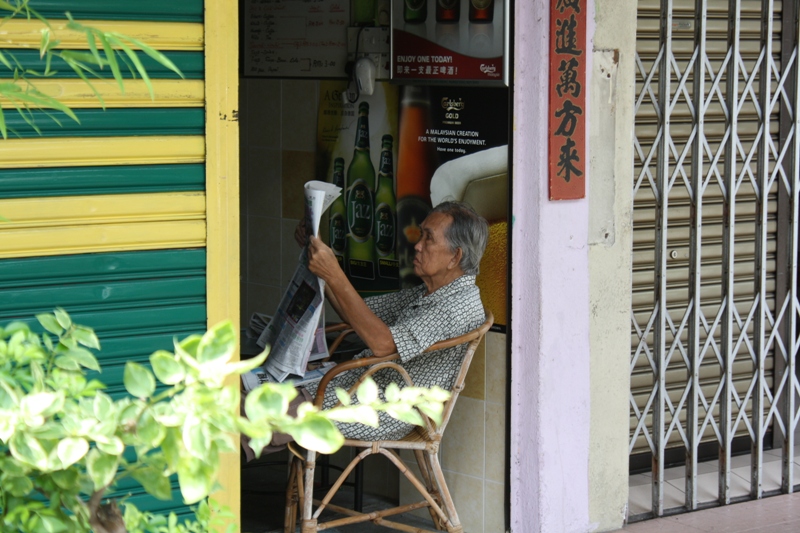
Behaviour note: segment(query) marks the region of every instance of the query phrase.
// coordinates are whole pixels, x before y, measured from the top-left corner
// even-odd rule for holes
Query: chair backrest
[[[431,437],[437,438],[441,438],[454,408],[457,399],[460,393],[464,388],[465,379],[471,363],[474,354],[478,346],[493,323],[493,315],[491,311],[487,311],[486,318],[483,324],[464,335],[436,343],[427,349],[426,352],[439,350],[463,344],[467,342],[469,343],[460,368],[453,385],[450,390],[451,396],[444,404],[442,420],[438,426],[428,423],[428,432]]]

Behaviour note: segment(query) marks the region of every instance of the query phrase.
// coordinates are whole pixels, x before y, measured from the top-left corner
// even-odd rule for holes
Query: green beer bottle
[[[375,195],[374,224],[373,231],[378,262],[378,274],[381,279],[398,280],[398,262],[396,258],[396,199],[394,189],[393,157],[392,152],[393,137],[387,134],[382,137],[382,148]]]
[[[344,197],[346,194],[344,179],[344,159],[340,157],[334,160],[334,168],[332,178],[332,183],[342,189],[342,194],[335,199],[330,208],[329,223],[329,244],[335,255],[343,271],[345,268],[345,262],[347,231],[347,217]]]
[[[427,0],[404,0],[404,20],[408,23],[424,23],[427,17]]]
[[[375,279],[375,255],[373,231],[373,193],[375,181],[375,171],[370,157],[369,146],[369,126],[368,122],[369,104],[361,101],[359,108],[354,154],[347,171],[347,194],[346,207],[348,228],[347,247],[347,271],[355,288],[361,290],[371,288],[371,284],[363,282]]]

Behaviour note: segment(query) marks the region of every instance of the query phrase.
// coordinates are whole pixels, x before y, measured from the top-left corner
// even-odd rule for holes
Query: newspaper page
[[[265,380],[269,376],[277,382],[284,382],[290,375],[305,376],[309,360],[324,358],[328,355],[324,334],[324,283],[308,269],[307,246],[301,253],[296,270],[282,298],[277,310],[258,338],[257,344],[262,348],[269,349],[269,354],[263,366],[254,372],[263,371]],[[304,190],[306,203],[306,225],[314,235],[318,235],[320,222],[323,213],[341,193],[341,188],[329,183],[318,181],[311,181],[305,184]],[[243,378],[246,390],[251,390],[247,386],[247,380]]]

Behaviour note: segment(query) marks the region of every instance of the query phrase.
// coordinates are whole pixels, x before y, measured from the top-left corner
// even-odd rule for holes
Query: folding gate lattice
[[[700,443],[717,443],[719,451],[719,489],[716,503],[731,503],[731,456],[734,437],[751,438],[751,498],[761,498],[765,436],[772,434],[774,445],[783,447],[782,493],[796,489],[792,465],[800,405],[796,363],[799,344],[797,326],[800,305],[797,294],[799,129],[798,96],[798,0],[779,2],[767,0],[640,0],[637,32],[632,333],[630,453],[652,453],[652,515],[664,515],[665,449],[684,448],[686,463],[685,511],[704,506],[698,499],[697,475]]]

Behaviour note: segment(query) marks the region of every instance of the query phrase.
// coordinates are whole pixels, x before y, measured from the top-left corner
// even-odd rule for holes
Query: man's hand
[[[344,276],[333,251],[319,238],[312,235],[309,236],[308,263],[309,270],[327,283],[332,283],[339,276]]]
[[[325,291],[328,300],[342,319],[351,325],[375,355],[382,356],[391,354],[397,351],[394,341],[388,326],[377,317],[368,307],[347,278],[340,266],[332,250],[317,237],[311,235],[309,239],[308,258],[308,267],[311,272],[326,282]]]
[[[294,235],[296,241],[301,248],[305,246],[308,238],[306,226],[305,221],[306,221],[305,217],[301,219],[296,227]]]

